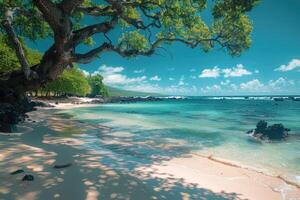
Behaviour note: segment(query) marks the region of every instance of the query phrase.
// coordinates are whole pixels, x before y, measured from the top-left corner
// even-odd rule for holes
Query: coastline
[[[77,165],[61,170],[66,172],[76,170],[82,178],[88,176],[83,169],[87,168],[93,171],[93,175],[100,181],[101,177],[97,178],[96,174],[107,170],[109,174],[116,174],[124,176],[123,178],[135,179],[138,184],[131,186],[137,190],[147,190],[149,196],[162,195],[171,190],[173,186],[179,183],[183,185],[173,193],[178,193],[182,199],[197,199],[196,196],[191,196],[190,187],[186,188],[186,185],[192,185],[195,192],[201,189],[209,191],[211,195],[216,195],[222,199],[253,199],[257,200],[262,199],[300,199],[300,192],[299,185],[295,185],[281,177],[275,177],[257,171],[251,170],[224,160],[210,156],[206,156],[191,152],[185,155],[149,165],[136,167],[133,172],[118,172],[114,169],[106,166],[95,158],[109,156],[98,152],[88,152],[84,148],[84,141],[68,137],[52,137],[66,130],[66,128],[75,129],[80,127],[80,132],[90,128],[99,128],[102,133],[110,134],[109,128],[105,127],[91,127],[85,124],[80,123],[71,119],[63,119],[52,115],[55,109],[70,109],[80,107],[88,107],[97,105],[82,102],[81,104],[64,103],[60,103],[50,108],[42,109],[28,114],[37,123],[26,122],[20,126],[23,132],[9,136],[0,135],[2,141],[0,155],[2,180],[7,180],[0,184],[0,194],[9,196],[9,192],[22,193],[28,194],[32,199],[40,197],[42,192],[36,192],[43,189],[43,184],[51,180],[56,180],[54,185],[57,186],[63,184],[67,186],[73,184],[73,176],[79,176],[73,172],[68,178],[60,178],[65,174],[57,174],[57,171],[52,171],[48,168],[55,163],[64,161],[65,162],[86,164],[84,167]],[[82,195],[91,200],[101,197],[102,193],[107,193],[107,199],[114,199],[111,191],[103,191],[99,192],[101,185],[97,186],[90,180],[85,180],[83,183],[87,188],[76,191],[77,195]],[[11,166],[12,163],[21,165],[36,174],[38,178],[31,183],[26,183],[19,181],[20,177],[13,177],[8,173],[18,168]],[[154,187],[150,183],[155,180],[163,180],[163,184],[158,187]],[[56,196],[54,187],[50,195],[58,199],[67,197],[60,194]],[[41,140],[38,142],[34,139],[41,130],[48,130],[37,137]],[[16,155],[7,155],[12,152],[12,144],[13,146],[13,151],[20,152]],[[32,153],[37,154],[33,160],[28,158]],[[64,153],[66,149],[72,150],[72,156],[68,155],[71,152]],[[125,191],[121,191],[120,195],[129,196]],[[50,121],[52,128],[50,131],[47,121]],[[124,181],[123,179],[118,181],[120,186]],[[57,152],[56,147],[63,149]],[[39,130],[34,130],[37,124]],[[91,162],[87,167],[86,162]],[[72,196],[76,194],[64,194]],[[86,153],[91,156],[85,157]],[[47,109],[49,113],[45,113]],[[127,133],[123,133],[125,137]],[[142,183],[146,180],[146,184]]]

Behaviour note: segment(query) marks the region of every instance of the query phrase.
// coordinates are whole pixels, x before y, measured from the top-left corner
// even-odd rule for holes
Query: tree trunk
[[[16,124],[23,121],[26,117],[25,113],[33,110],[34,104],[30,102],[25,93],[25,91],[21,91],[11,87],[6,87],[2,85],[0,85],[0,131],[3,132],[12,132],[14,129]]]
[[[0,132],[12,132],[16,124],[25,120],[26,112],[32,111],[34,108],[34,103],[30,102],[29,98],[26,96],[26,92],[31,91],[35,91],[38,96],[38,91],[42,86],[51,81],[56,79],[64,70],[67,67],[68,63],[63,61],[63,57],[59,56],[55,53],[54,49],[50,49],[44,56],[40,64],[32,68],[38,74],[38,78],[28,80],[22,71],[17,71],[13,72],[5,79],[0,79]]]

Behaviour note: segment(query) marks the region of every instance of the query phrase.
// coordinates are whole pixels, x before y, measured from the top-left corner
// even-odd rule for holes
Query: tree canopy
[[[89,93],[91,88],[87,79],[83,73],[77,68],[71,68],[73,69],[68,69],[64,71],[62,75],[61,75],[55,80],[49,83],[44,87],[41,89],[44,91],[48,94],[52,93],[54,95],[68,95],[85,96]]]
[[[0,34],[0,73],[9,72],[16,70],[20,70],[21,68],[20,64],[18,61],[18,59],[15,54],[14,49],[10,46],[7,45],[7,38],[2,34]],[[24,51],[30,65],[32,66],[39,63],[42,56],[42,54],[29,48],[25,46],[24,47]]]
[[[215,47],[221,47],[233,55],[239,55],[251,45],[250,35],[252,28],[251,22],[246,13],[252,9],[258,2],[258,0],[217,0],[213,1],[201,0],[105,0],[98,1],[86,0],[35,0],[31,1],[9,0],[0,1],[0,9],[2,25],[0,31],[8,36],[7,45],[13,46],[26,80],[36,79],[38,81],[24,81],[24,91],[35,86],[39,87],[49,80],[53,80],[61,74],[65,68],[73,63],[87,63],[100,56],[103,52],[112,51],[126,57],[141,55],[150,56],[159,48],[172,42],[181,42],[192,48],[198,47],[205,51],[209,51]],[[45,53],[39,63],[31,68],[21,42],[22,37],[33,41],[45,38],[53,38],[53,43]],[[208,22],[202,19],[202,12],[206,9],[211,9],[212,20]],[[90,51],[80,52],[78,46],[82,44],[91,44]]]
[[[108,91],[106,87],[103,82],[103,77],[99,74],[95,74],[97,75],[90,75],[87,77],[88,79],[89,84],[91,88],[91,90],[89,94],[89,96],[94,97],[98,95],[105,97],[109,96]]]

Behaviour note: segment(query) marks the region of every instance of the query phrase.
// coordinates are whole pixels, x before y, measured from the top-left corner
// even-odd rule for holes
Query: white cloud
[[[275,71],[279,71],[284,72],[293,70],[297,68],[300,68],[300,60],[298,59],[293,59],[287,64],[289,65],[282,65],[279,67],[275,69]]]
[[[216,78],[220,76],[220,69],[216,66],[212,69],[204,69],[199,76],[199,78]]]
[[[229,68],[220,69],[218,66],[213,67],[215,68],[209,69],[204,69],[200,75],[199,74],[199,78],[216,78],[222,75],[226,78],[231,77],[241,77],[246,75],[250,75],[253,73],[245,68],[242,64],[237,64],[235,67]],[[259,73],[257,69],[255,72],[255,73]]]
[[[219,83],[222,85],[229,85],[227,84],[231,83],[231,81],[227,79],[228,80],[222,81]]]
[[[148,78],[145,76],[130,78],[123,74],[122,73],[124,70],[124,68],[119,66],[120,67],[113,67],[105,65],[101,65],[103,66],[99,67],[100,68],[91,75],[100,74],[103,76],[103,81],[105,84],[112,85],[125,85],[137,83],[144,81]]]
[[[222,90],[221,86],[215,84],[215,85],[210,86],[206,86],[206,87],[200,89],[201,92],[205,94],[214,94],[218,93]]]
[[[112,74],[108,76],[105,76],[104,79],[104,83],[111,84],[109,85],[114,85],[131,84],[141,82],[146,80],[147,77],[145,76],[132,78],[128,78],[126,75],[118,74]]]
[[[149,79],[152,81],[160,81],[162,79],[158,76],[156,75],[152,77]]]
[[[169,77],[170,82],[171,81],[174,81],[175,79],[171,77]]]
[[[257,79],[254,79],[245,83],[241,83],[240,85],[240,89],[248,91],[260,91],[264,88],[264,84],[262,83]]]
[[[276,80],[270,80],[268,83],[269,87],[273,90],[283,90],[287,89],[287,88],[292,86],[295,85],[295,81],[293,80],[289,80],[285,78],[281,77]]]
[[[144,73],[145,71],[145,69],[141,69],[139,70],[134,70],[134,73],[140,74],[138,73]]]
[[[103,66],[100,66],[98,70],[94,72],[94,74],[101,73],[103,76],[113,74],[122,72],[124,69],[125,68],[118,66],[120,67],[113,67],[105,65],[101,65]]]
[[[180,86],[187,85],[184,80],[185,80],[185,77],[183,76],[181,76],[179,81],[178,84]]]
[[[224,73],[224,77],[226,78],[231,77],[240,77],[246,75],[250,75],[253,73],[244,68],[245,67],[241,64],[238,64],[236,67],[223,69],[222,72]]]
[[[238,86],[237,85],[232,83],[231,85],[230,83],[230,89],[234,91],[238,90]]]
[[[256,70],[253,72],[257,74],[261,72],[260,71],[256,69]]]

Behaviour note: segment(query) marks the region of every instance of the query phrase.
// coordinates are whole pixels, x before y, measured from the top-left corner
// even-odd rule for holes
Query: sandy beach
[[[281,178],[268,175],[240,167],[218,158],[204,156],[194,152],[189,152],[185,154],[161,158],[157,155],[152,155],[151,160],[145,159],[145,163],[138,163],[133,159],[127,159],[122,155],[129,154],[137,157],[142,156],[143,148],[147,146],[168,150],[174,147],[180,147],[180,143],[175,141],[162,145],[157,145],[151,141],[137,142],[131,139],[131,133],[113,130],[108,127],[102,126],[95,126],[71,119],[66,116],[54,114],[54,109],[43,109],[29,113],[30,120],[18,126],[18,133],[8,134],[0,134],[0,199],[6,200],[15,199],[21,200],[50,199],[84,199],[88,200],[103,199],[173,199],[208,199],[221,199],[278,200],[282,199],[291,200],[300,200],[300,187],[287,182]],[[26,173],[34,176],[34,181],[20,181]],[[60,104],[57,109],[74,108],[71,104]],[[10,173],[18,169],[22,169],[26,172],[11,176]],[[71,164],[71,166],[59,169],[53,168],[54,165],[64,165]],[[103,146],[96,149],[91,148],[100,141]],[[133,152],[129,149],[133,146],[137,147],[141,150]],[[88,103],[74,106],[90,106]],[[109,149],[105,146],[114,147]]]

